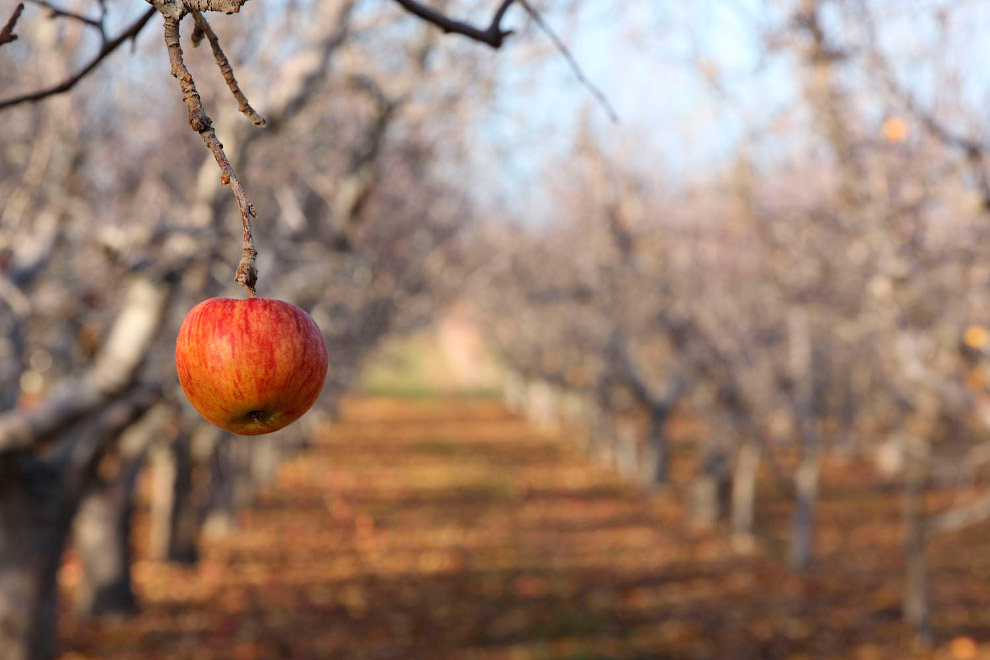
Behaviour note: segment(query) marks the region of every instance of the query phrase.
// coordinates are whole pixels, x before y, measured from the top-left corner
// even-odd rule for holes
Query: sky
[[[687,10],[656,0],[626,0],[617,12],[615,2],[588,0],[573,17],[549,14],[545,17],[569,47],[587,78],[604,94],[620,118],[615,123],[575,75],[563,56],[553,50],[548,38],[538,31],[528,31],[515,37],[526,42],[499,54],[506,59],[498,103],[480,132],[489,150],[480,157],[485,161],[496,158],[503,176],[502,188],[491,191],[493,197],[538,223],[541,215],[552,212],[531,182],[539,179],[549,160],[565,155],[578,123],[588,121],[603,143],[619,146],[639,161],[635,166],[661,175],[672,185],[685,184],[721,165],[741,137],[746,115],[770,112],[789,103],[794,94],[791,76],[784,67],[770,68],[753,77],[751,72],[759,66],[755,32],[745,23],[747,2],[739,2],[733,10],[725,3],[699,1]],[[711,58],[711,68],[731,73],[725,85],[730,97],[720,98],[698,72],[695,61]],[[530,53],[535,47],[545,51],[535,66]],[[737,95],[742,77],[750,88],[740,99]],[[759,107],[748,107],[741,99],[760,98]],[[704,29],[684,28],[703,21]],[[761,88],[754,96],[752,86]]]
[[[638,161],[633,165],[673,187],[691,185],[726,167],[743,140],[752,146],[757,163],[799,158],[795,145],[803,140],[811,120],[795,101],[801,97],[796,58],[782,48],[767,58],[764,38],[785,26],[790,3],[761,0],[693,0],[687,3],[662,0],[584,0],[576,13],[553,12],[550,2],[545,18],[567,44],[589,80],[605,94],[621,119],[614,125],[541,32],[522,30],[500,52],[502,75],[498,101],[481,128],[480,171],[487,177],[490,163],[498,163],[499,183],[488,190],[488,202],[507,207],[524,222],[540,222],[554,212],[534,182],[539,180],[551,162],[564,160],[577,123],[588,120],[603,144],[612,146]],[[982,124],[990,95],[990,77],[985,72],[987,32],[990,28],[990,3],[966,0],[871,0],[881,46],[894,62],[900,83],[914,94],[922,107],[953,113],[961,98],[971,109],[974,124]],[[851,87],[861,91],[869,119],[876,124],[862,127],[865,134],[878,130],[887,114],[898,111],[869,91],[873,81],[850,78]],[[844,39],[861,40],[857,27],[844,24],[839,14],[826,11],[829,31]],[[525,24],[524,14],[510,14],[509,23]],[[961,131],[980,130],[980,125],[963,125]]]
[[[774,160],[787,150],[789,135],[798,140],[801,127],[789,113],[799,95],[793,61],[781,53],[764,58],[764,39],[793,3],[781,0],[582,0],[578,1],[534,0],[547,21],[569,48],[585,74],[616,109],[620,121],[613,124],[546,35],[534,26],[517,4],[506,17],[506,26],[519,29],[491,59],[499,73],[498,94],[478,128],[474,185],[483,202],[505,208],[525,222],[537,222],[553,213],[537,184],[551,164],[566,159],[577,124],[587,121],[603,144],[624,154],[634,167],[672,187],[692,184],[727,166],[742,140],[756,138],[758,155]],[[990,100],[984,37],[990,27],[990,3],[973,0],[869,0],[876,9],[881,43],[900,57],[899,77],[927,107],[938,109],[958,97],[942,92],[947,83],[962,89],[963,99],[974,108],[987,107]],[[473,22],[484,22],[490,2],[449,3]],[[139,61],[120,53],[100,74],[121,81],[121,60]],[[938,42],[940,29],[952,35],[932,59],[932,44]],[[109,18],[121,23],[131,14],[114,5]],[[392,0],[367,0],[368,7],[377,8]],[[879,123],[888,108],[878,106],[874,113]],[[139,77],[143,74],[133,65],[125,73]],[[250,66],[262,67],[267,59],[260,56]],[[148,30],[141,42],[157,41]]]

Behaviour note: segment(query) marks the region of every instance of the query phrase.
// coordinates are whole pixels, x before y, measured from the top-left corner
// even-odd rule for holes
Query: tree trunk
[[[617,419],[614,445],[614,466],[618,473],[624,477],[635,478],[639,472],[639,455],[637,438],[638,430],[635,420],[627,417]]]
[[[644,451],[643,470],[644,482],[647,488],[661,487],[667,485],[669,477],[670,461],[669,444],[666,433],[666,427],[670,412],[669,408],[654,406],[650,408],[650,414],[647,439]]]
[[[710,442],[706,448],[701,471],[692,484],[689,495],[689,518],[692,524],[701,528],[710,528],[723,518],[730,488],[728,467],[724,453],[720,447]]]
[[[64,547],[71,516],[71,507],[63,498],[58,472],[31,457],[9,455],[0,459],[0,660],[47,660],[54,656],[56,635],[57,573]]]
[[[809,421],[802,422],[802,454],[795,478],[795,506],[791,555],[791,565],[794,570],[801,572],[807,571],[811,566],[813,558],[813,543],[815,508],[818,496],[822,452],[817,432]]]
[[[754,548],[754,536],[755,508],[757,477],[762,453],[759,443],[749,438],[742,444],[737,455],[732,484],[731,504],[732,508],[732,543],[739,550],[747,552]]]
[[[204,534],[213,537],[222,536],[237,526],[237,512],[250,504],[253,489],[251,475],[252,451],[251,446],[241,442],[231,442],[229,437],[215,445],[209,482],[209,491],[205,508],[203,528]]]
[[[588,453],[595,460],[609,466],[613,460],[613,451],[615,431],[614,426],[614,413],[601,404],[594,404],[592,430],[589,440]]]
[[[509,412],[516,415],[520,415],[524,412],[525,406],[525,389],[526,391],[525,379],[522,375],[513,370],[507,370],[503,379],[503,393],[505,406]]]
[[[187,432],[180,432],[171,442],[155,448],[152,452],[153,486],[151,509],[151,534],[150,553],[152,558],[159,561],[171,561],[193,565],[198,559],[196,540],[198,529],[198,512],[192,500],[193,478],[193,465],[191,449],[191,435]]]
[[[903,607],[903,614],[905,621],[910,627],[919,646],[923,648],[929,648],[933,642],[931,623],[930,601],[925,550],[925,518],[923,498],[926,478],[926,469],[924,459],[913,455],[905,487],[904,498],[906,577]]]
[[[159,403],[138,421],[123,432],[117,445],[119,469],[112,481],[99,481],[91,486],[81,503],[73,527],[73,542],[79,553],[83,568],[82,579],[73,608],[79,613],[95,617],[106,616],[127,616],[139,610],[131,579],[131,566],[132,558],[130,538],[134,491],[149,448],[155,436],[173,414],[173,407],[165,403]]]
[[[529,420],[541,429],[549,431],[556,430],[558,424],[557,405],[555,388],[548,382],[541,380],[531,380],[528,386],[526,396],[526,415]]]
[[[269,484],[275,479],[278,468],[282,460],[282,449],[281,436],[277,439],[270,436],[254,439],[249,445],[251,466],[250,475],[253,489]]]
[[[83,577],[74,605],[77,612],[91,616],[127,616],[137,611],[137,603],[131,580],[130,522],[133,509],[131,490],[135,479],[123,473],[116,481],[92,488],[81,504],[74,525],[74,543],[79,553],[83,569]],[[137,473],[138,469],[134,467],[127,470]]]

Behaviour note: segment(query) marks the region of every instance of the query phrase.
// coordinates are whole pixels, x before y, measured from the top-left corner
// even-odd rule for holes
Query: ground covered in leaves
[[[937,647],[923,656],[914,652],[899,622],[903,566],[898,495],[865,488],[873,477],[860,465],[829,466],[818,541],[822,559],[810,577],[796,577],[785,568],[788,505],[768,484],[762,491],[761,540],[756,551],[746,556],[732,549],[723,531],[695,531],[685,523],[678,491],[646,496],[605,468],[595,466],[564,436],[535,430],[488,400],[359,398],[346,402],[343,420],[282,466],[277,480],[240,519],[241,527],[218,541],[205,542],[202,561],[193,569],[137,561],[134,573],[144,612],[130,621],[93,623],[66,615],[61,622],[63,658],[137,659],[176,658],[255,660],[286,658],[423,659],[666,658],[765,659],[850,658],[860,660],[918,657],[963,660],[990,658],[990,537],[984,528],[931,544]],[[685,457],[676,465],[680,480],[693,468]]]

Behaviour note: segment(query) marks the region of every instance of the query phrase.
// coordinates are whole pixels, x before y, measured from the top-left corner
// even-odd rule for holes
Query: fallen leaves
[[[790,658],[886,660],[914,657],[900,623],[900,526],[896,493],[878,494],[862,486],[869,473],[854,465],[827,469],[820,535],[823,551],[818,573],[797,578],[784,564],[787,532],[789,505],[766,487],[755,551],[744,556],[734,551],[722,531],[699,532],[687,526],[676,492],[649,497],[588,460],[564,438],[538,433],[490,401],[354,399],[344,406],[345,420],[317,438],[313,449],[283,464],[278,479],[229,536],[206,542],[201,563],[189,570],[138,559],[134,573],[144,612],[132,621],[106,625],[64,617],[62,659],[100,658],[104,660],[330,658],[470,659],[627,658],[721,658],[767,660]],[[950,538],[933,544],[943,573],[936,595],[936,623],[967,631],[946,639],[932,657],[942,660],[990,659],[990,646],[971,630],[990,631],[980,613],[990,605],[990,595],[979,578],[990,535],[976,529],[965,540],[969,553],[952,552]],[[60,579],[67,589],[78,581],[78,566],[68,563]],[[954,605],[964,594],[969,608]],[[691,471],[675,464],[677,475]]]

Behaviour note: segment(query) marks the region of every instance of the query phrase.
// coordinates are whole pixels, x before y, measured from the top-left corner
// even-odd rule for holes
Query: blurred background
[[[326,334],[331,367],[321,400],[301,421],[275,434],[248,439],[223,433],[196,415],[178,388],[172,350],[185,312],[205,297],[245,295],[232,279],[240,254],[240,215],[211,155],[192,132],[163,47],[160,16],[139,23],[148,6],[117,0],[28,3],[0,60],[0,660],[47,658],[990,658],[990,193],[987,53],[990,7],[975,0],[516,1],[501,22],[514,33],[498,48],[448,34],[387,0],[249,2],[238,15],[210,16],[244,92],[269,125],[259,129],[239,113],[206,45],[182,44],[217,133],[255,208],[260,293],[307,309]],[[64,94],[10,106],[4,100],[62,83],[132,27],[134,36]],[[429,6],[484,29],[499,3],[451,0]],[[12,0],[0,0],[0,23],[15,12]]]

